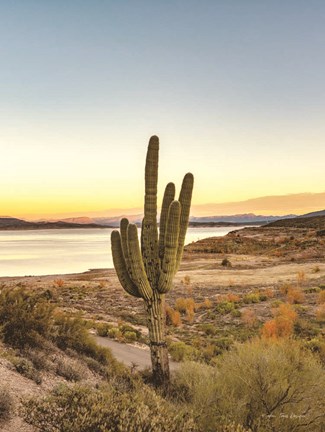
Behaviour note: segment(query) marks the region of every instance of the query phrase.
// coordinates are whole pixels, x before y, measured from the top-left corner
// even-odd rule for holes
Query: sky
[[[71,2],[60,0],[17,0],[0,3],[0,215],[35,218],[48,215],[108,214],[116,209],[142,208],[144,189],[144,163],[148,138],[155,133],[160,139],[159,200],[167,182],[174,181],[179,188],[183,175],[190,170],[195,176],[193,203],[195,209],[216,203],[219,214],[232,214],[233,204],[268,196],[269,206],[259,210],[281,214],[324,209],[325,175],[324,171],[325,149],[325,1],[267,0],[155,0],[79,0]],[[301,200],[290,207],[290,197],[298,194]],[[278,196],[288,197],[286,209],[279,203]],[[246,207],[237,204],[236,213],[243,213]],[[259,206],[249,208],[258,213]]]

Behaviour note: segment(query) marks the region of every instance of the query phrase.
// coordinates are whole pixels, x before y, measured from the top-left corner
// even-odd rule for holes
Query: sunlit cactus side
[[[133,296],[144,298],[150,343],[153,377],[154,382],[158,385],[163,385],[169,382],[169,366],[167,346],[165,338],[165,294],[171,289],[173,278],[179,267],[182,257],[186,233],[188,225],[194,178],[191,172],[185,175],[178,200],[175,200],[175,186],[172,182],[167,184],[162,203],[159,231],[157,221],[157,199],[159,140],[157,136],[151,136],[147,153],[145,171],[145,192],[144,215],[141,232],[141,249],[139,244],[137,227],[125,218],[120,221],[120,231],[114,230],[111,236],[112,253],[114,265],[120,282],[125,291]]]

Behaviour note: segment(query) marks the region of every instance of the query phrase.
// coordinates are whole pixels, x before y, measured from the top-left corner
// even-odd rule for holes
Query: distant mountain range
[[[20,219],[9,217],[0,217],[0,230],[28,230],[51,229],[55,229],[88,228],[102,228],[102,226],[94,223],[81,224],[79,223],[70,223],[62,221],[48,222],[50,221],[35,222],[31,222]]]
[[[27,230],[48,229],[81,228],[99,228],[118,227],[121,219],[125,216],[122,215],[114,217],[80,217],[68,218],[57,220],[53,219],[49,220],[31,221],[24,220],[7,216],[0,217],[0,230]],[[321,217],[325,216],[325,209],[299,216],[290,214],[285,216],[263,215],[256,215],[252,213],[223,216],[190,217],[190,226],[196,227],[201,226],[227,226],[250,225],[259,225],[272,224],[269,226],[297,226],[299,220],[304,219]],[[133,223],[140,224],[144,215],[138,214],[126,216],[132,224]],[[291,225],[289,221],[293,221]]]
[[[251,213],[243,214],[223,216],[193,217],[190,218],[190,225],[195,226],[203,224],[219,224],[223,225],[254,224],[262,224],[267,223],[281,219],[298,217],[295,215],[276,216],[256,215]],[[96,217],[92,218],[84,217],[69,218],[61,219],[61,221],[72,223],[77,223],[81,224],[86,223],[94,223],[100,225],[114,227],[118,227],[121,219],[125,216],[132,223],[141,224],[143,216],[141,213],[136,215],[129,215],[127,216],[122,215],[115,217]]]

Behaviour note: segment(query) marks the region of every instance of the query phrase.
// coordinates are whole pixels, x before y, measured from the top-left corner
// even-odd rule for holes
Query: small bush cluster
[[[235,309],[235,306],[233,302],[227,301],[222,301],[216,305],[216,312],[221,313],[219,314],[225,315],[231,312]]]
[[[259,303],[261,301],[260,294],[258,293],[249,293],[243,297],[243,302],[247,304],[255,303]]]
[[[76,385],[71,387],[61,386],[56,389],[47,397],[40,399],[32,399],[25,401],[23,409],[25,420],[42,432],[167,432],[193,432],[197,430],[194,422],[188,414],[180,413],[151,390],[143,387],[139,391],[135,390],[128,392],[120,392],[109,386],[96,389],[89,386]]]
[[[1,332],[4,342],[17,348],[23,348],[27,346],[33,347],[42,346],[44,339],[50,337],[53,321],[53,315],[54,307],[43,294],[33,293],[28,293],[22,288],[16,288],[12,289],[2,289],[0,295],[0,324]]]
[[[83,364],[79,361],[68,358],[63,358],[56,361],[56,372],[58,375],[63,377],[69,381],[73,381],[76,382],[82,380],[87,374],[87,370]]]
[[[98,323],[96,326],[96,330],[98,335],[104,337],[109,337],[113,339],[116,339],[121,342],[133,342],[141,340],[142,336],[140,331],[130,325],[124,323],[120,323],[117,327],[107,323]]]
[[[181,317],[180,312],[167,305],[166,306],[166,323],[167,325],[171,325],[175,327],[180,327],[181,325]]]
[[[199,357],[199,353],[197,349],[183,342],[172,342],[169,347],[169,352],[171,356],[172,360],[179,362],[181,361],[188,360],[193,360]]]
[[[56,329],[54,339],[59,348],[65,350],[69,348],[94,359],[105,365],[116,363],[110,351],[104,347],[98,346],[89,333],[84,321],[79,317],[70,317],[63,315],[57,315],[55,322]]]
[[[13,409],[14,401],[13,403],[13,398],[9,390],[6,386],[0,385],[0,422],[3,421],[7,420],[10,416]]]
[[[40,372],[36,369],[31,361],[23,357],[15,357],[17,356],[10,358],[11,363],[12,363],[15,368],[16,371],[25,377],[32,380],[37,384],[41,384],[42,382],[42,378]]]
[[[288,303],[293,304],[300,304],[304,302],[305,301],[305,297],[303,292],[301,289],[292,287],[289,287],[287,291],[286,298]]]
[[[288,337],[292,335],[294,328],[294,324],[297,318],[297,314],[291,305],[287,304],[281,304],[278,308],[275,313],[275,318],[266,322],[265,323],[261,330],[261,335],[265,338],[271,338]]]
[[[180,297],[182,298],[177,298],[175,304],[175,309],[182,314],[185,314],[188,322],[192,322],[194,318],[194,314],[196,307],[196,306],[195,302],[193,298],[186,298]]]

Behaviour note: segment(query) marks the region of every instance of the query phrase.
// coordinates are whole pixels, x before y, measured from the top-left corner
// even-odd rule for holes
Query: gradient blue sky
[[[160,192],[170,179],[180,183],[183,173],[192,170],[196,179],[194,204],[233,202],[262,196],[325,191],[324,161],[325,157],[325,1],[201,0],[165,1],[80,1],[15,0],[0,3],[0,138],[1,154],[0,191],[2,198],[0,213],[19,216],[75,212],[101,211],[112,208],[141,207],[143,192],[143,168],[147,142],[150,135],[157,134],[161,139]]]

